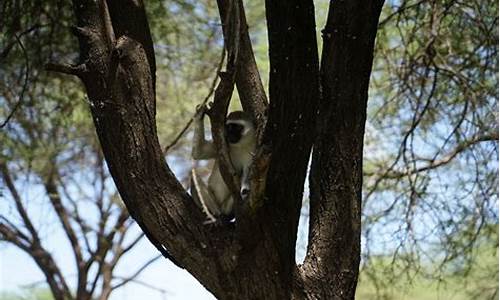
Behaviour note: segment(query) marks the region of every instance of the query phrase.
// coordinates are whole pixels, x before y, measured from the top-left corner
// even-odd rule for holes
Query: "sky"
[[[166,299],[181,300],[187,299],[206,300],[212,300],[216,298],[209,292],[192,276],[185,270],[179,268],[167,259],[160,258],[141,273],[137,278],[137,282],[131,282],[116,290],[111,295],[110,300],[162,300]],[[69,241],[60,226],[59,221],[47,199],[44,191],[33,177],[29,176],[25,178],[21,175],[15,183],[25,204],[28,213],[39,233],[43,244],[54,258],[71,287],[75,287],[76,275],[75,263]],[[0,300],[2,293],[22,293],[23,287],[32,286],[39,288],[48,288],[44,280],[44,276],[30,256],[8,243],[0,243]],[[117,266],[115,276],[127,277],[131,275],[147,261],[159,254],[158,250],[145,238],[140,243],[122,258]],[[305,256],[307,237],[307,206],[304,205],[302,216],[300,220],[297,248],[297,261],[302,262]],[[0,214],[12,220],[16,220],[15,211],[12,200],[8,191],[2,189],[0,180]],[[168,157],[168,162],[175,174],[179,176],[186,167],[174,157]],[[87,220],[97,221],[97,211],[89,209],[84,205],[80,208],[80,213],[85,216]],[[78,181],[88,193],[96,188],[81,182],[87,180],[83,174]],[[127,235],[131,240],[141,232],[136,227],[131,229]],[[108,192],[114,190],[114,184],[109,180]],[[308,191],[307,179],[304,191]],[[71,192],[80,192],[76,190]]]
[[[114,291],[111,296],[110,300],[158,300],[171,299],[175,300],[192,299],[203,300],[216,299],[200,283],[186,271],[177,267],[167,259],[159,258],[136,278],[138,282],[131,282]],[[54,258],[71,287],[76,280],[76,273],[75,264],[68,240],[61,229],[59,221],[40,186],[35,183],[33,179],[19,180],[15,183],[20,192],[28,213],[39,233],[43,244]],[[40,288],[48,288],[44,283],[44,276],[30,256],[8,243],[0,243],[0,297],[3,292],[14,293],[20,292],[23,286],[35,285]],[[160,253],[148,240],[144,239],[119,260],[115,275],[125,277],[130,276],[146,262]],[[2,184],[0,180],[0,214],[12,220],[16,220],[15,212],[9,192],[2,189]],[[97,219],[97,211],[88,209],[79,211],[89,220]],[[139,229],[136,227],[129,230],[128,237],[133,238],[139,234]],[[177,168],[174,163],[174,172],[180,172],[182,168]],[[111,185],[108,190],[114,190],[114,184],[110,181]],[[93,190],[91,186],[85,188],[89,192]],[[126,239],[124,244],[129,244]]]
[[[160,258],[151,265],[137,277],[137,282],[132,282],[113,292],[110,300],[163,300],[167,299],[180,300],[188,299],[209,300],[216,298],[209,292],[192,276],[185,270],[179,268],[167,259]],[[74,282],[76,272],[69,242],[61,229],[56,216],[51,213],[52,209],[43,197],[43,193],[32,184],[18,182],[20,190],[23,194],[23,199],[31,199],[27,209],[36,227],[40,229],[42,242],[51,253],[62,271],[66,279],[70,284]],[[46,288],[43,274],[31,258],[22,251],[8,243],[0,243],[0,295],[4,292],[13,293],[20,293],[23,287],[33,285],[40,288]],[[133,273],[145,262],[159,254],[156,248],[147,240],[143,239],[140,243],[122,258],[117,266],[115,275],[125,277]],[[301,263],[304,259],[306,250],[308,224],[306,216],[308,207],[304,204],[302,216],[300,220],[296,260]],[[3,197],[0,196],[0,211],[8,216],[12,209],[8,204],[9,200],[7,193],[3,193]],[[137,227],[128,234],[134,238],[139,232]],[[308,190],[307,180],[304,190]],[[180,172],[175,167],[173,171]],[[89,214],[85,215],[90,218]]]
[[[160,258],[146,269],[137,279],[138,283],[132,282],[113,292],[110,298],[112,300],[166,300],[183,300],[187,299],[206,300],[212,300],[216,298],[209,292],[192,276],[185,270],[179,268],[167,259]],[[34,284],[43,288],[44,276],[29,255],[6,243],[0,243],[0,295],[4,292],[19,292],[23,286]],[[75,271],[73,258],[70,254],[68,241],[60,231],[56,229],[50,232],[50,236],[45,237],[48,247],[65,275],[70,281],[74,280]],[[158,251],[144,238],[123,260],[117,267],[116,274],[125,276],[132,273],[141,266],[141,263],[157,255]],[[305,256],[307,229],[307,218],[301,217],[300,221],[297,248],[297,261],[303,261]],[[147,287],[143,283],[154,287]]]
[[[169,261],[165,259],[160,259],[154,263],[138,277],[139,281],[163,290],[163,292],[147,287],[142,284],[132,282],[117,290],[111,296],[111,300],[141,300],[145,299],[152,300],[182,300],[186,299],[209,300],[216,299],[186,271],[179,268]],[[31,284],[43,282],[44,278],[41,272],[29,256],[9,245],[4,244],[0,246],[0,292],[14,292],[19,291],[19,287],[25,286]],[[124,261],[124,264],[119,266],[116,273],[126,275],[127,271],[131,272],[140,266],[138,263],[156,255],[158,251],[147,241],[143,241],[131,255],[135,257]],[[61,266],[69,266],[66,268],[63,267],[63,271],[67,276],[71,278],[71,268],[68,267],[73,263],[73,258],[68,256],[62,257],[62,250],[53,252]],[[61,237],[57,237],[54,242],[59,246],[63,246],[66,241],[62,240]]]

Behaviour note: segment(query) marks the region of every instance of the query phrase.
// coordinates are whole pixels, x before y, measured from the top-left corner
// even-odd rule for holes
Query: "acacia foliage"
[[[365,153],[364,209],[365,267],[372,278],[381,269],[371,264],[371,258],[381,254],[390,254],[396,267],[386,263],[384,270],[396,278],[402,269],[411,274],[421,272],[436,279],[446,275],[451,265],[466,269],[475,264],[476,248],[494,248],[498,248],[498,115],[498,3],[486,3],[482,1],[409,1],[386,4],[381,19],[371,85]]]

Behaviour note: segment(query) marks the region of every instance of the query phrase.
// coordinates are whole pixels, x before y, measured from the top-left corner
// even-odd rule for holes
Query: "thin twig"
[[[20,46],[22,50],[23,54],[25,58],[25,65],[26,69],[25,74],[25,79],[18,101],[15,105],[11,112],[9,114],[6,119],[0,126],[0,128],[4,128],[8,123],[22,103],[23,102],[24,94],[27,88],[28,84],[30,69],[29,60],[27,52],[25,48],[17,34],[13,35],[15,36],[17,42]]]
[[[382,174],[381,177],[383,179],[399,179],[405,176],[408,176],[435,169],[442,166],[447,164],[453,160],[456,156],[469,149],[470,146],[473,146],[481,142],[498,141],[498,133],[490,133],[492,134],[487,134],[475,136],[470,139],[459,145],[449,153],[440,159],[433,158],[428,160],[429,164],[404,171],[399,171],[393,170],[390,172]],[[364,175],[369,176],[375,175],[375,173],[371,173],[365,172]]]
[[[0,62],[5,59],[8,55],[13,46],[17,43],[17,39],[12,41],[0,52]],[[44,27],[48,26],[46,25],[34,24],[36,25],[34,25],[28,29],[20,33],[17,37],[20,38],[25,35],[30,33],[35,30]]]
[[[167,294],[168,292],[168,290],[154,286],[150,284],[140,280],[136,279],[133,279],[129,281],[135,283],[157,291],[163,294]],[[125,280],[126,278],[118,276],[113,277],[116,279],[120,279]]]
[[[120,255],[121,256],[129,251],[134,247],[136,246],[139,241],[141,241],[145,234],[143,232],[137,236],[129,245],[124,247],[121,252]]]
[[[214,77],[208,94],[204,99],[201,104],[201,106],[205,105],[214,93],[215,91],[219,76],[220,71],[221,72],[223,65],[225,57],[225,45],[223,45],[222,49],[219,63]],[[190,119],[184,127],[172,142],[164,148],[164,154],[168,154],[167,153],[173,146],[175,146],[180,139],[190,127],[194,120],[195,113]]]
[[[164,256],[160,254],[152,258],[144,264],[130,276],[122,279],[124,280],[114,286],[110,289],[114,290],[126,284],[131,281],[135,280],[136,277],[150,265],[159,259],[163,257]]]

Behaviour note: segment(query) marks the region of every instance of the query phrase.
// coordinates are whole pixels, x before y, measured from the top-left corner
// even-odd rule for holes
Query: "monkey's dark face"
[[[244,126],[240,124],[234,123],[226,123],[225,126],[225,135],[227,142],[231,144],[235,144],[239,142],[241,139],[243,135],[244,130]]]

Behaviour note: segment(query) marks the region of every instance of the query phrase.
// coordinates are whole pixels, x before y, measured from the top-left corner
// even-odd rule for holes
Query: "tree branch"
[[[0,238],[9,242],[21,249],[33,258],[44,274],[47,282],[51,290],[52,294],[56,300],[64,300],[71,299],[71,294],[65,280],[51,255],[36,242],[22,242],[16,232],[4,224],[0,222]]]
[[[61,198],[56,186],[52,175],[50,175],[48,179],[44,182],[44,186],[51,203],[61,223],[63,229],[71,244],[71,247],[74,252],[74,254],[77,266],[82,265],[83,261],[83,256],[81,251],[81,247],[78,240],[77,236],[71,224],[69,215],[61,200]]]
[[[261,133],[265,125],[266,114],[268,103],[264,88],[262,84],[261,79],[256,63],[248,30],[243,2],[240,0],[235,1],[219,0],[217,2],[221,21],[228,17],[228,5],[232,2],[236,2],[239,8],[240,38],[239,47],[238,51],[239,55],[235,80],[241,103],[244,111],[248,112],[253,116],[254,120],[258,127],[258,132]],[[225,40],[231,39],[227,30],[223,30]]]
[[[379,174],[382,179],[397,179],[438,168],[451,162],[457,156],[463,152],[467,150],[472,146],[482,142],[493,141],[498,141],[498,133],[493,133],[489,134],[485,134],[477,135],[468,140],[464,141],[448,153],[439,159],[434,158],[430,159],[420,159],[424,161],[428,161],[430,162],[426,165],[406,171],[398,171],[394,170],[383,174]],[[371,176],[375,174],[368,173],[364,173],[365,176]]]
[[[40,239],[37,231],[33,225],[22,202],[21,198],[17,190],[11,177],[7,166],[5,162],[0,161],[0,171],[2,174],[3,180],[10,192],[13,198],[18,212],[24,224],[28,230],[34,242],[40,244]]]
[[[312,289],[326,280],[331,283],[331,288],[320,291],[316,297],[327,299],[354,299],[359,270],[361,238],[361,203],[363,143],[369,82],[373,60],[373,53],[378,21],[382,6],[383,0],[370,1],[356,0],[347,2],[331,1],[326,25],[323,31],[323,47],[321,65],[322,100],[319,108],[317,136],[315,142],[310,175],[310,218],[309,241],[306,259],[301,269],[305,286]]]
[[[71,245],[71,248],[73,252],[78,273],[77,289],[76,294],[77,298],[83,298],[87,292],[86,288],[87,280],[87,273],[80,243],[74,229],[71,224],[69,214],[62,202],[62,200],[56,185],[54,177],[58,177],[57,170],[52,170],[44,182],[44,186],[49,199],[52,206]]]
[[[47,63],[45,66],[45,70],[50,71],[57,72],[69,75],[73,75],[78,77],[82,77],[87,71],[85,64],[73,65],[69,64],[57,63]]]
[[[99,278],[103,276],[103,268],[105,268],[107,263],[106,261],[106,257],[113,244],[113,240],[116,234],[125,223],[129,216],[128,212],[124,209],[120,214],[117,219],[114,225],[106,235],[102,233],[98,235],[97,247],[96,251],[89,260],[86,265],[86,270],[89,270],[92,263],[97,261],[98,265],[98,271],[95,276],[90,289],[90,294],[93,294],[98,282]],[[118,258],[117,256],[115,259],[115,263],[110,265],[109,267],[114,267]]]
[[[236,76],[235,80],[241,103],[243,110],[251,114],[257,127],[256,133],[257,137],[257,147],[252,165],[250,171],[250,175],[251,193],[248,198],[250,207],[242,206],[238,208],[240,216],[249,208],[250,208],[250,213],[255,212],[257,208],[261,206],[265,188],[265,181],[270,160],[270,155],[268,147],[262,146],[261,143],[267,118],[268,102],[257,66],[254,55],[248,29],[243,2],[239,0],[236,1],[239,8],[240,21],[239,44],[239,56],[237,64]],[[224,0],[218,0],[217,2],[221,20],[225,20],[229,16],[228,9],[230,1]],[[228,30],[223,30],[224,38],[226,40],[230,39]]]
[[[265,186],[262,208],[257,212],[263,220],[281,220],[266,229],[273,238],[278,240],[275,251],[280,263],[282,283],[286,289],[292,290],[296,265],[295,260],[295,246],[308,162],[315,134],[315,125],[319,99],[319,64],[316,35],[316,27],[313,1],[275,1],[267,0],[266,5],[266,15],[268,31],[270,68],[269,91],[270,102],[267,122],[262,143],[269,156]]]
[[[152,87],[155,88],[156,80],[156,64],[152,38],[145,10],[143,0],[138,0],[134,1],[128,0],[106,0],[113,30],[116,37],[126,36],[136,41],[142,45],[146,55],[152,79]],[[130,21],[134,20],[132,27]],[[104,25],[106,22],[104,19]]]
[[[58,181],[63,193],[65,198],[71,203],[73,210],[70,216],[78,225],[80,229],[81,235],[84,241],[86,247],[86,251],[91,254],[92,250],[90,242],[87,236],[88,232],[93,230],[80,215],[77,203],[72,197],[69,192],[62,178],[58,178]]]
[[[30,248],[31,244],[30,244],[29,240],[27,240],[20,234],[19,230],[16,229],[6,225],[1,222],[0,223],[0,240],[4,240],[9,242],[13,244],[24,251],[29,254],[30,252]],[[22,239],[19,238],[22,237]]]
[[[101,17],[103,21],[104,25],[104,30],[106,34],[110,47],[110,48],[114,46],[116,39],[114,31],[112,24],[110,15],[107,3],[107,0],[100,0],[100,5]]]
[[[208,94],[201,103],[200,106],[205,106],[208,101],[212,96],[214,94],[219,77],[219,75],[222,69],[225,57],[225,44],[222,48],[220,59]],[[164,148],[164,154],[168,153],[169,150],[174,146],[175,146],[180,139],[189,128],[194,120],[194,116],[196,112],[190,119],[184,127],[174,139],[171,143]]]
[[[227,52],[227,60],[226,71],[219,73],[220,81],[215,91],[214,98],[214,102],[208,113],[210,118],[213,141],[217,152],[220,171],[223,178],[231,193],[237,207],[241,204],[240,185],[237,174],[232,164],[229,154],[229,149],[225,138],[224,131],[225,121],[235,82],[237,69],[240,38],[240,16],[239,5],[234,1],[228,3],[226,19],[224,19],[222,24],[225,35],[225,45]],[[238,211],[235,216],[238,218]]]
[[[151,289],[159,292],[162,294],[166,294],[168,291],[165,289],[152,285],[149,283],[135,279],[134,279],[130,281]],[[119,277],[121,276],[117,276],[113,278],[125,280],[127,278]]]
[[[6,119],[0,125],[0,129],[4,128],[6,126],[17,110],[21,105],[23,101],[25,91],[26,91],[28,84],[30,69],[29,58],[26,50],[23,44],[20,39],[16,34],[15,36],[16,40],[19,45],[21,48],[24,56],[25,64],[25,78],[23,86],[20,95],[19,93],[19,98],[14,107],[8,115]]]
[[[158,141],[155,121],[154,52],[145,12],[141,1],[123,0],[118,1],[112,0],[108,4],[112,24],[116,35],[120,37],[126,47],[121,47],[115,79],[111,85],[106,84],[110,68],[109,52],[102,34],[96,34],[91,39],[79,38],[81,61],[85,61],[90,74],[83,81],[90,100],[92,116],[108,167],[127,209],[149,239],[165,257],[172,259],[177,266],[184,267],[217,296],[224,295],[229,272],[236,267],[233,232],[229,226],[217,227],[203,226],[204,216],[176,178],[166,163]],[[104,25],[98,9],[93,1],[74,0],[78,26],[86,28],[91,32],[101,32]],[[237,55],[228,55],[231,64]],[[104,272],[108,274],[110,265],[106,263]],[[109,284],[109,276],[104,279]]]
[[[15,233],[16,237],[24,241],[28,244],[32,243],[31,242],[31,239],[25,234],[14,224],[9,220],[3,216],[1,214],[0,217],[0,221],[3,221],[4,223],[3,225],[7,227],[10,231]]]
[[[112,290],[116,289],[130,282],[131,281],[135,280],[135,278],[141,274],[148,266],[155,262],[162,257],[162,255],[158,255],[158,256],[152,258],[145,263],[137,270],[130,276],[124,279],[119,283],[111,287]]]

